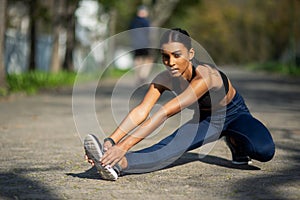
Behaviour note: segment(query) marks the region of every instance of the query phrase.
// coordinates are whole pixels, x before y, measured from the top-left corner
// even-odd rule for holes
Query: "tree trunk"
[[[109,18],[110,16],[109,25],[109,33],[110,39],[108,41],[108,47],[106,54],[106,62],[105,66],[106,66],[113,60],[114,54],[113,56],[115,49],[115,37],[111,37],[115,35],[116,31],[117,12],[118,11],[114,8],[111,8],[109,12]]]
[[[55,73],[57,73],[60,69],[60,65],[59,48],[59,29],[58,31],[56,27],[53,33],[53,43],[52,50],[51,67],[50,72]]]
[[[35,51],[36,33],[36,3],[39,3],[35,0],[31,0],[30,3],[30,49],[29,66],[29,71],[31,71],[35,70],[36,66],[35,57]]]
[[[65,21],[66,25],[67,38],[66,45],[66,50],[65,57],[64,61],[63,68],[68,71],[74,71],[73,58],[73,50],[75,46],[75,12],[78,6],[78,0],[74,0],[72,1],[67,1],[67,9]]]
[[[59,52],[59,37],[62,27],[61,22],[62,24],[62,14],[64,10],[65,4],[65,0],[59,0],[61,1],[53,0],[52,1],[52,13],[53,23],[52,21],[53,27],[53,39],[52,56],[51,63],[50,72],[55,73],[59,72],[61,62]]]
[[[4,45],[5,37],[6,19],[6,9],[7,1],[5,0],[1,0],[0,3],[0,90],[1,88],[5,90],[7,86],[6,83],[6,73],[4,61]]]
[[[173,11],[176,7],[180,0],[156,0],[154,4],[153,3],[153,7],[150,12],[150,16],[151,26],[158,27],[162,26],[170,17],[172,15]]]

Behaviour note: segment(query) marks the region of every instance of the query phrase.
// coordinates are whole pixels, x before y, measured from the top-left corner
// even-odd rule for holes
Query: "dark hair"
[[[160,47],[162,47],[162,45],[171,42],[177,42],[182,43],[189,51],[192,48],[190,35],[189,35],[187,31],[179,28],[173,28],[173,29],[166,31],[161,38],[160,43]]]

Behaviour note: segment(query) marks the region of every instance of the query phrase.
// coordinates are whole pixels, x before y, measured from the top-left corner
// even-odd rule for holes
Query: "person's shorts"
[[[134,52],[134,57],[138,57],[141,56],[141,57],[145,56],[149,56],[150,52],[149,54],[149,49],[145,48],[141,49],[136,49]]]

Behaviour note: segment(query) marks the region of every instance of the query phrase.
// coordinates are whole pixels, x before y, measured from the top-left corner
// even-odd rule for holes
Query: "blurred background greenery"
[[[272,72],[277,72],[296,76],[300,74],[300,0],[203,0],[51,0],[47,1],[37,0],[0,0],[0,94],[7,94],[15,88],[22,88],[19,84],[25,81],[29,88],[32,84],[43,87],[47,87],[48,83],[35,82],[33,77],[44,78],[51,81],[51,87],[65,83],[60,80],[66,80],[66,84],[70,84],[70,80],[75,80],[74,76],[83,60],[98,42],[118,33],[127,30],[131,19],[135,16],[137,7],[145,4],[149,9],[151,26],[167,28],[180,27],[188,30],[192,38],[201,44],[209,53],[217,65],[230,65],[240,67],[249,66],[254,69],[259,70],[263,69]],[[103,52],[102,58],[100,54],[88,62],[93,62],[100,66],[104,64],[101,59],[105,58],[107,52]],[[70,78],[61,78],[70,74]],[[56,76],[58,84],[54,83]]]

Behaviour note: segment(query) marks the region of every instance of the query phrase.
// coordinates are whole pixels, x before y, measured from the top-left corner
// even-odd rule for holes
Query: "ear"
[[[193,48],[192,47],[189,51],[189,60],[192,60],[194,58],[195,54],[195,52]]]

